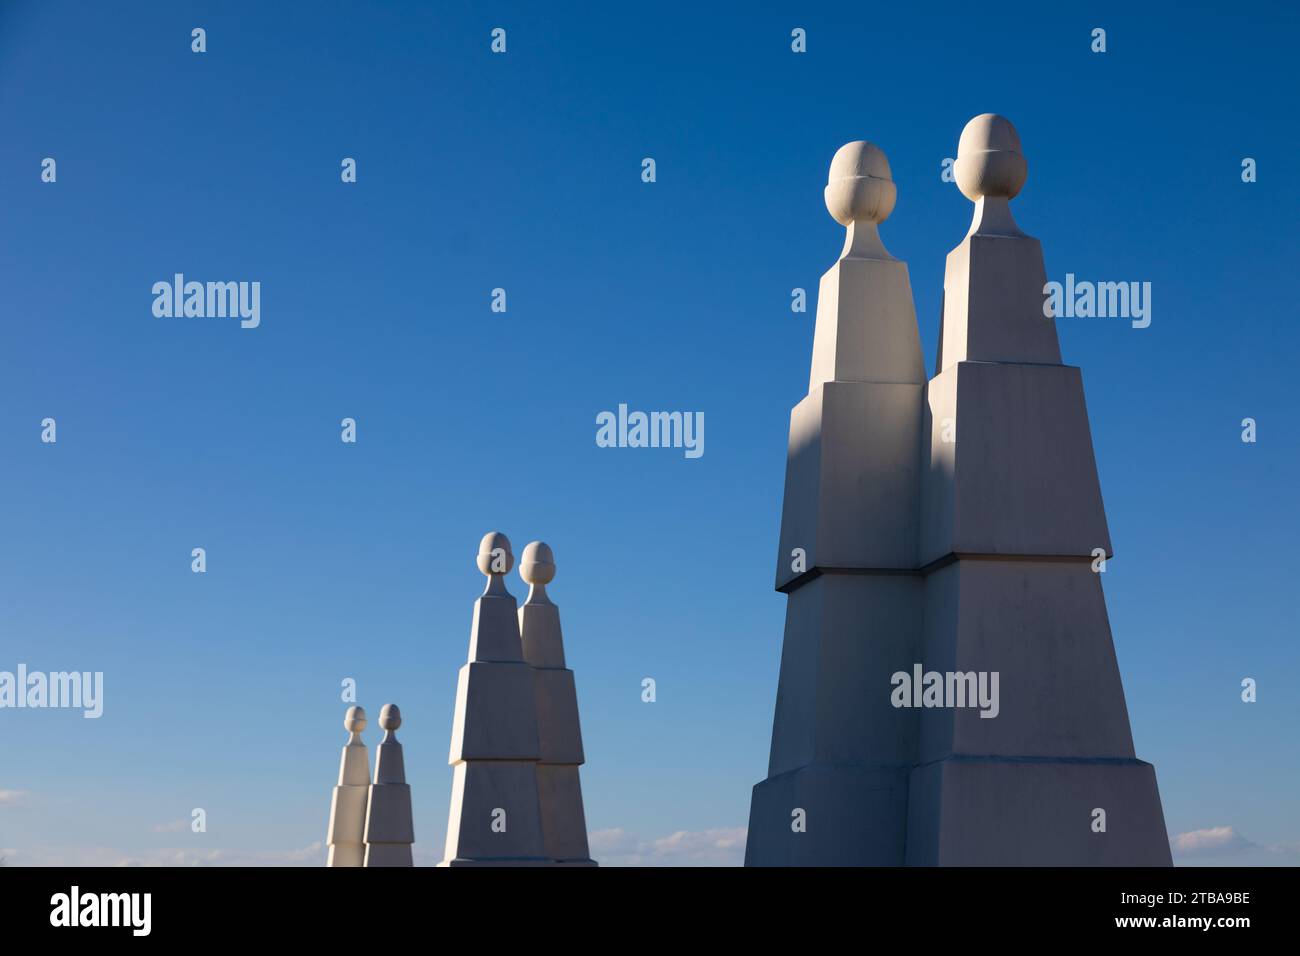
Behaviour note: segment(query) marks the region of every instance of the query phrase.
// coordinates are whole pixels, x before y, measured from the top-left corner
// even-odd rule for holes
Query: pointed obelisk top
[[[831,216],[848,230],[841,258],[870,259],[892,259],[879,238],[877,226],[888,218],[895,206],[897,193],[887,158],[882,150],[867,141],[854,141],[839,147],[832,160],[824,193],[825,203]]]
[[[396,738],[396,732],[402,724],[401,714],[397,705],[389,703],[382,707],[379,721],[380,727],[385,731],[385,735],[377,750],[374,781],[375,784],[405,784],[404,762],[401,744]]]
[[[876,145],[858,140],[839,147],[831,162],[824,197],[828,213],[848,230],[839,260],[823,275],[819,287],[816,324],[809,381],[809,395],[829,382],[924,384],[925,374],[906,264],[892,256],[881,242],[877,228],[894,210],[897,194],[886,155]]]
[[[505,577],[515,564],[511,543],[505,534],[495,531],[487,534],[482,538],[476,558],[477,568],[489,579],[486,588],[475,602],[468,660],[479,662],[522,662],[517,616],[517,602],[506,586]]]
[[[970,234],[1021,236],[1010,209],[1009,201],[1019,193],[1027,180],[1027,164],[1016,129],[1010,121],[998,114],[986,113],[972,118],[964,128],[959,140],[958,155],[954,165],[954,177],[961,192],[976,205]]]
[[[565,663],[559,609],[549,598],[545,587],[555,578],[556,567],[552,550],[545,542],[533,541],[525,548],[520,566],[520,575],[530,588],[527,600],[519,609],[518,615],[524,660],[536,668],[565,668]]]
[[[961,361],[1056,365],[1062,362],[1057,334],[1051,311],[1045,307],[1046,277],[1040,242],[1019,229],[1008,205],[1026,183],[1028,169],[1016,128],[1004,117],[986,112],[968,121],[961,134],[953,174],[960,191],[975,204],[972,223],[965,237],[948,255],[945,270],[943,314],[937,362],[938,374]]]

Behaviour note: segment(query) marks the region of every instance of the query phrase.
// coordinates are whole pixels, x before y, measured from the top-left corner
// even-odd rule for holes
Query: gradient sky
[[[1103,579],[1138,755],[1155,763],[1168,827],[1184,863],[1300,861],[1300,653],[1297,649],[1296,263],[1300,256],[1294,6],[1074,4],[933,5],[643,5],[621,12],[536,4],[0,2],[0,669],[104,671],[105,714],[0,709],[0,847],[10,862],[319,861],[343,734],[339,681],[352,676],[369,713],[398,702],[421,861],[440,859],[452,776],[446,760],[457,668],[465,661],[479,536],[492,529],[554,546],[569,663],[576,673],[587,757],[583,780],[594,854],[606,862],[738,862],[751,786],[765,776],[786,599],[772,590],[789,411],[806,391],[814,315],[790,312],[791,288],[814,290],[843,242],[821,199],[830,157],[843,142],[869,138],[888,153],[899,196],[882,238],[909,265],[928,366],[933,365],[945,255],[967,230],[972,206],[939,174],[968,118],[992,110],[1018,125],[1031,173],[1014,207],[1021,227],[1042,240],[1049,278],[1152,282],[1152,326],[1137,331],[1122,319],[1060,319],[1064,361],[1081,366],[1115,555]],[[594,416],[623,402],[635,409],[705,412],[705,454],[596,447]],[[178,271],[195,280],[260,280],[262,323],[153,317],[151,286]],[[359,183],[340,183],[341,158],[357,158]],[[358,419],[358,444],[338,440],[344,416]],[[1244,676],[1259,680],[1258,704],[1239,701]],[[207,810],[208,833],[188,831],[190,808]],[[190,573],[191,548],[207,548],[208,573]],[[208,53],[190,53],[192,27],[207,29]],[[495,26],[508,30],[508,53],[488,52]],[[44,417],[58,419],[58,444],[40,443]],[[1258,419],[1258,444],[1239,440],[1245,416]],[[790,52],[792,28],[808,30],[808,53]],[[507,289],[508,313],[489,311],[492,288]],[[45,156],[58,160],[58,183],[39,182]],[[1241,182],[1242,157],[1258,160],[1258,183]],[[1108,53],[1088,49],[1096,26],[1108,30]],[[658,182],[641,182],[642,157],[656,159]],[[653,706],[639,697],[645,676],[659,685]]]

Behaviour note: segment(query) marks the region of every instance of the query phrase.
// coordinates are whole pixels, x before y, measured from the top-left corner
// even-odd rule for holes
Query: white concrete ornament
[[[520,573],[531,589],[522,609],[505,587],[505,577],[515,564],[510,541],[495,531],[482,539],[476,564],[489,581],[474,607],[469,659],[459,673],[449,761],[453,767],[453,786],[443,866],[595,866],[589,851],[579,772],[584,759],[574,676],[566,666],[559,610],[545,591],[555,574],[554,556],[545,542],[532,542],[525,550]],[[338,786],[334,789],[328,833],[328,866],[412,867],[414,836],[411,791],[405,779],[404,753],[395,736],[403,721],[397,705],[385,704],[378,719],[386,734],[377,749],[373,783],[369,781],[367,751],[360,735],[367,725],[364,709],[349,707],[344,721],[350,737],[342,753]]]
[[[1099,577],[1090,570],[1093,548],[1111,551],[1078,369],[1062,366],[1054,321],[1043,314],[1045,276],[1040,244],[1017,227],[1008,204],[1026,182],[1027,166],[1015,128],[1003,118],[984,113],[963,130],[954,171],[960,190],[976,204],[971,230],[948,257],[937,375],[926,383],[906,267],[886,253],[876,227],[894,207],[895,192],[885,156],[870,143],[850,143],[835,154],[825,195],[827,208],[849,231],[840,261],[822,278],[808,396],[793,409],[776,584],[789,598],[768,776],[754,788],[746,856],[749,865],[1170,865],[1170,854],[1152,767],[1135,758]],[[1000,676],[1000,709],[896,706],[892,679],[920,663],[928,673]],[[1107,807],[1108,832],[1090,827],[1093,807]],[[792,565],[795,548],[807,559]]]
[[[537,770],[539,746],[532,668],[523,660],[516,600],[507,590],[503,579],[515,564],[509,541],[505,535],[494,531],[483,538],[476,563],[488,579],[487,587],[475,603],[468,660],[459,672],[449,761],[453,767],[453,785],[443,866],[506,865],[544,865],[548,863],[542,833]]]
[[[896,194],[886,156],[872,144],[857,141],[840,148],[832,162],[824,199],[832,216],[849,230],[841,257],[821,279],[809,392],[792,412],[776,585],[788,595],[786,626],[767,779],[754,788],[746,860],[751,865],[901,863],[904,853],[907,779],[916,733],[914,718],[889,706],[889,675],[912,656],[921,636],[922,590],[916,569],[921,418],[925,373],[906,263],[891,257],[878,236],[878,226],[893,210]],[[790,559],[796,548],[807,556],[801,571]],[[792,827],[794,814],[807,826]]]
[[[359,867],[364,864],[365,856],[364,838],[369,792],[369,769],[367,749],[360,735],[367,723],[364,709],[355,705],[347,710],[343,724],[350,736],[342,751],[338,783],[333,792],[327,835],[328,852],[327,867]]]
[[[1026,181],[1027,167],[1016,130],[1006,118],[984,113],[969,122],[961,135],[955,172],[959,189],[976,204],[971,231],[948,256],[939,367],[926,392],[920,556],[925,588],[924,641],[919,659],[936,671],[1000,673],[1001,703],[997,719],[982,719],[977,709],[924,709],[910,784],[906,863],[914,865],[1045,865],[1170,866],[1171,855],[1153,766],[1136,758],[1099,575],[1092,570],[1094,548],[1112,554],[1093,451],[1080,370],[1062,364],[1054,319],[1043,317],[1045,275],[1040,244],[1017,228],[1008,204]],[[1108,827],[1099,832],[1090,825],[1094,808],[1105,807]],[[942,441],[940,422],[955,421],[955,441]]]

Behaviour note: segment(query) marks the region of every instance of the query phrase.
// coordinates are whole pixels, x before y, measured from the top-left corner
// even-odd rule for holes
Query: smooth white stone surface
[[[505,588],[504,576],[515,563],[508,538],[497,531],[484,536],[476,562],[488,579],[487,589],[475,602],[468,661],[459,671],[449,761],[453,766],[453,785],[443,865],[532,865],[546,862],[542,840],[536,764],[539,755],[532,668],[523,660],[515,598]],[[499,831],[492,827],[504,814],[505,827]]]
[[[414,836],[410,786],[405,781],[404,760],[402,748],[395,735],[402,722],[400,712],[396,705],[387,704],[382,708],[379,723],[385,731],[385,737],[377,749],[374,782],[371,786],[366,821],[365,837],[366,847],[365,866],[413,866],[412,847]]]
[[[365,857],[364,832],[368,804],[369,782],[369,766],[367,749],[360,735],[367,723],[364,708],[353,706],[346,712],[344,725],[349,734],[349,740],[342,749],[338,782],[333,791],[327,834],[328,855],[327,867],[361,867]]]

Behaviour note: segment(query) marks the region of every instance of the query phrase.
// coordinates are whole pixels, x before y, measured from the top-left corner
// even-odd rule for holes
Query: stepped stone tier
[[[366,853],[364,865],[368,867],[390,866],[413,867],[412,847],[414,837],[410,786],[405,781],[404,760],[402,748],[395,735],[402,722],[398,706],[387,703],[381,710],[379,722],[386,735],[377,749],[374,777],[370,790],[365,830]]]
[[[540,754],[533,670],[523,658],[516,599],[506,590],[504,579],[515,561],[506,535],[494,531],[482,539],[476,564],[489,581],[484,592],[475,602],[468,661],[459,671],[449,761],[453,767],[453,785],[443,866],[502,865],[548,865],[543,834],[537,767]]]
[[[366,715],[362,707],[352,706],[346,712],[344,725],[350,736],[342,751],[338,783],[333,792],[327,838],[328,850],[327,867],[362,867],[365,861],[364,837],[369,793],[369,766],[367,749],[360,735],[367,725]]]
[[[1079,370],[1062,364],[1054,320],[1044,315],[1045,274],[1040,244],[1017,227],[1009,206],[1027,178],[1017,131],[1004,118],[984,113],[963,130],[954,171],[959,189],[976,204],[970,232],[948,256],[936,376],[925,381],[906,267],[887,253],[876,229],[893,209],[896,192],[885,155],[869,143],[850,143],[836,152],[824,198],[833,217],[849,229],[843,254],[821,281],[809,393],[792,412],[776,585],[789,597],[768,775],[753,791],[746,863],[754,865],[1170,865],[1170,854],[1153,767],[1137,759],[1094,555],[1111,553]],[[894,676],[914,671],[998,677],[998,706],[898,706]]]
[[[532,667],[539,749],[537,776],[544,848],[547,859],[559,865],[595,866],[590,858],[579,771],[584,758],[574,675],[565,662],[559,608],[550,599],[545,588],[554,579],[556,568],[551,548],[543,542],[532,542],[524,549],[519,572],[530,588],[527,600],[519,610],[519,624],[524,660]]]

